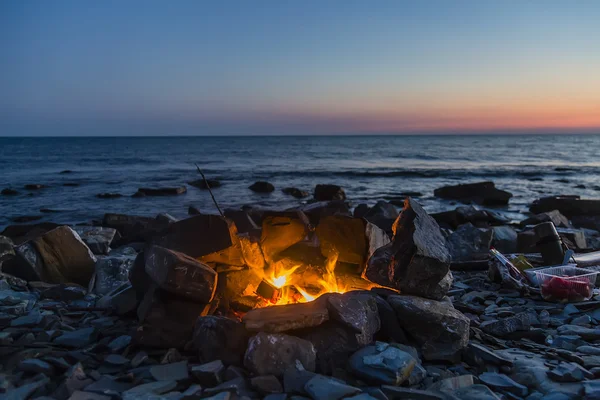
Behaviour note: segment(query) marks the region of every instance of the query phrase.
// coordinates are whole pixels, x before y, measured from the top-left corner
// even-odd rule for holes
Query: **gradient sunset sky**
[[[9,0],[0,2],[0,136],[41,135],[199,135],[379,133],[600,132],[600,1],[333,1],[161,1],[149,0],[47,1]]]

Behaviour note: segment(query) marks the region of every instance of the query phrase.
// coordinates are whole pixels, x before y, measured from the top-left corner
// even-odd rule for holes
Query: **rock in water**
[[[179,187],[152,188],[139,188],[137,192],[132,197],[153,196],[165,196],[178,195],[183,194],[187,192],[187,189],[184,185]]]
[[[13,243],[11,239],[7,237],[3,236],[0,235],[0,266],[2,265],[2,261],[6,260],[13,257],[15,254],[13,247]]]
[[[364,347],[352,355],[349,360],[349,369],[355,375],[368,382],[376,385],[381,384],[399,385],[407,379],[410,375],[417,362],[410,354],[403,351],[391,344],[380,342],[375,343],[377,344]]]
[[[468,184],[462,184],[451,186],[445,186],[434,190],[434,195],[439,198],[458,200],[464,202],[473,202],[484,205],[507,205],[512,195],[511,193],[497,189],[493,182],[487,181],[489,182],[483,182]]]
[[[216,289],[217,281],[217,275],[215,271],[208,266],[182,253],[177,252],[158,246],[152,245],[145,250],[145,270],[148,275],[161,289],[191,300],[206,304],[210,302]]]
[[[61,226],[46,233],[39,237],[16,248],[18,257],[3,267],[3,271],[26,280],[36,280],[51,283],[63,283],[72,282],[83,286],[87,286],[94,272],[96,259],[90,250],[84,243],[76,232],[67,226]]]
[[[297,188],[291,187],[287,187],[281,190],[285,194],[286,194],[290,195],[296,198],[304,198],[308,196],[310,194],[306,191],[304,191]]]
[[[381,279],[385,279],[385,274],[380,269],[385,266],[385,257],[391,255],[389,262],[387,272],[388,281],[385,285],[394,287],[405,293],[440,300],[445,296],[452,282],[449,272],[450,255],[444,238],[436,221],[424,211],[422,207],[415,200],[408,198],[401,213],[394,224],[394,236],[391,243],[375,251],[368,263],[363,275],[369,280],[373,279],[375,283],[384,284]]]
[[[423,356],[426,360],[454,360],[459,352],[467,346],[469,339],[469,331],[470,323],[469,319],[447,302],[439,302],[414,296],[398,295],[388,296],[388,303],[394,308],[400,324],[403,329],[421,345]]]
[[[283,334],[270,334],[261,332],[249,340],[247,349],[244,359],[244,364],[247,369],[257,375],[274,375],[278,377],[282,377],[286,368],[294,365],[296,360],[300,361],[306,370],[311,371],[315,371],[316,351],[312,343],[306,340],[296,337]]]
[[[274,185],[268,182],[264,181],[258,181],[248,187],[250,188],[249,189],[255,192],[260,193],[270,193],[274,191],[275,189]]]
[[[209,179],[206,180],[202,179],[198,179],[193,181],[188,182],[189,185],[202,189],[216,188],[221,186],[221,182],[217,180]]]
[[[346,195],[344,191],[340,186],[331,184],[317,184],[314,190],[314,199],[318,201],[344,200],[346,200]]]
[[[209,362],[217,360],[221,360],[228,365],[237,365],[241,366],[244,354],[250,335],[242,323],[225,317],[215,316],[205,316],[197,319],[193,335],[193,341],[194,347],[198,350],[199,358],[202,362]]]

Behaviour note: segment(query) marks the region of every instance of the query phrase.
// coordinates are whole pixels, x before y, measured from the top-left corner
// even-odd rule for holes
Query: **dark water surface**
[[[224,185],[213,192],[223,208],[252,204],[281,209],[297,205],[300,201],[281,193],[280,188],[291,186],[310,191],[319,183],[333,183],[343,186],[353,205],[362,202],[372,203],[383,198],[401,197],[400,192],[415,191],[423,193],[422,202],[430,212],[453,208],[451,204],[433,198],[433,190],[442,185],[493,180],[499,188],[510,191],[515,195],[505,212],[512,215],[527,209],[527,204],[537,197],[554,194],[576,194],[591,198],[600,197],[600,135],[541,135],[537,136],[384,136],[236,137],[22,138],[0,138],[0,189],[10,187],[20,191],[18,196],[0,196],[0,228],[10,223],[12,218],[23,215],[45,215],[42,220],[70,223],[85,222],[109,212],[149,215],[165,212],[183,218],[191,204],[207,212],[215,212],[208,192],[189,186],[187,194],[171,197],[130,198],[139,187],[177,186],[198,178],[194,163],[198,163],[208,177],[221,180]],[[255,194],[246,188],[256,180],[267,180],[275,185],[277,191],[267,195]],[[114,199],[97,199],[96,193],[119,192],[125,197]],[[27,191],[22,187],[30,182],[49,186],[38,191]],[[63,210],[54,214],[40,214],[42,208]],[[68,174],[60,174],[64,170],[73,170]]]

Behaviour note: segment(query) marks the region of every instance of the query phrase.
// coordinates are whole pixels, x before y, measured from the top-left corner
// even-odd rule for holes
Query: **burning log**
[[[273,333],[284,332],[296,329],[317,326],[329,319],[329,313],[327,307],[327,294],[314,301],[307,303],[290,304],[272,307],[261,308],[252,310],[245,315],[242,320],[248,330],[256,332],[260,331]]]
[[[273,303],[277,303],[277,302],[281,296],[281,290],[263,279],[257,288],[256,293],[265,300]]]

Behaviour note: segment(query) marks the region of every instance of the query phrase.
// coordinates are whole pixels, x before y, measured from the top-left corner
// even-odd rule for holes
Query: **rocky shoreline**
[[[93,225],[69,226],[47,223],[8,226],[0,235],[0,359],[0,396],[13,399],[299,399],[600,399],[600,296],[569,304],[545,301],[539,293],[501,278],[489,253],[490,246],[508,255],[523,254],[534,267],[544,265],[544,249],[536,225],[551,222],[564,244],[575,251],[577,264],[594,267],[593,251],[600,250],[600,201],[567,196],[540,199],[531,205],[531,215],[517,223],[486,207],[507,205],[512,195],[487,182],[441,188],[435,194],[464,204],[451,211],[428,215],[414,198],[407,197],[400,212],[389,202],[350,207],[342,187],[320,184],[313,192],[314,201],[293,210],[273,211],[250,208],[224,210],[224,215],[207,215],[191,209],[189,218],[178,220],[165,213],[154,218],[110,213]],[[289,286],[294,302],[280,303],[282,292],[267,275],[275,265],[302,277],[303,289],[316,294],[316,281],[327,280],[329,291],[306,303],[306,295]],[[180,195],[181,189],[158,190],[139,189],[143,195]],[[307,192],[286,187],[291,197],[306,197]],[[272,185],[256,182],[254,190],[273,191]],[[216,181],[196,185],[216,188]]]

